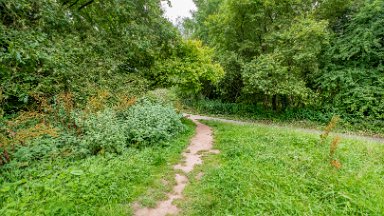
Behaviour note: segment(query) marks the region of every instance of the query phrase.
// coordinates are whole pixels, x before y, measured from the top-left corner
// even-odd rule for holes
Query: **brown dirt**
[[[189,173],[193,170],[196,165],[202,164],[202,152],[208,152],[213,154],[217,154],[220,152],[217,150],[213,150],[213,139],[212,132],[211,128],[197,121],[197,119],[193,116],[185,116],[190,119],[197,125],[196,130],[196,135],[192,139],[189,146],[183,153],[184,159],[182,162],[174,166],[174,170],[181,170],[184,174],[176,174],[175,178],[176,180],[176,184],[174,187],[172,192],[168,194],[168,199],[163,201],[159,202],[155,208],[143,208],[136,202],[133,207],[135,216],[158,216],[175,215],[179,213],[178,207],[173,204],[173,201],[184,198],[183,197],[182,193],[188,182],[188,178],[184,175]],[[200,179],[203,175],[203,173],[199,173],[197,177]]]

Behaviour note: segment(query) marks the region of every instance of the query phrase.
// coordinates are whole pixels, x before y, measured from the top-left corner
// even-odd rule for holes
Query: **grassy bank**
[[[192,182],[186,189],[186,202],[181,204],[185,215],[380,215],[384,210],[384,202],[382,198],[384,181],[382,177],[384,172],[383,161],[384,146],[379,144],[342,139],[336,150],[334,157],[342,166],[337,168],[330,163],[330,148],[331,138],[320,143],[320,137],[283,129],[264,126],[243,126],[212,122],[207,122],[214,128],[215,142],[215,147],[222,152],[218,155],[212,155],[207,157],[203,166],[196,170],[196,172],[205,172],[204,176],[200,181],[192,178]]]
[[[38,161],[23,168],[21,163],[19,168],[6,170],[6,166],[2,168],[0,178],[0,215],[128,215],[132,214],[131,203],[142,194],[146,192],[148,187],[155,187],[159,182],[155,181],[173,171],[171,165],[180,159],[182,151],[188,143],[194,132],[194,123],[186,121],[187,128],[185,132],[171,140],[155,146],[139,148],[129,148],[119,155],[113,154],[97,155],[80,160],[76,159],[60,158],[49,160]]]
[[[233,103],[224,103],[219,101],[207,100],[200,100],[198,101],[184,101],[186,112],[210,115],[235,119],[257,121],[267,123],[271,123],[285,125],[289,124],[294,126],[322,130],[332,117],[339,114],[335,111],[330,111],[326,112],[321,110],[307,108],[297,109],[288,109],[284,111],[275,112],[275,111],[251,104]],[[341,120],[335,129],[338,132],[352,132],[358,134],[384,137],[384,121],[380,120],[373,120],[365,119],[362,117],[341,115]]]

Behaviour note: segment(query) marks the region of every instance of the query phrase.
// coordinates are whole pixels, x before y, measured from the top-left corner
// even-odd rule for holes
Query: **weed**
[[[337,124],[340,120],[340,117],[338,116],[333,116],[331,120],[326,127],[324,131],[320,136],[321,139],[324,140],[328,137],[330,132],[335,128]]]
[[[118,101],[116,106],[113,108],[119,112],[121,112],[125,111],[130,107],[134,105],[136,103],[137,99],[136,97],[130,97],[123,95],[118,97]]]
[[[184,127],[180,120],[182,117],[181,115],[176,113],[172,107],[156,104],[145,99],[144,99],[123,113],[121,115],[124,120],[123,120],[127,127],[127,135],[129,140],[133,143],[140,145],[146,145],[151,144],[158,143],[165,140],[169,140],[173,136],[183,131]]]
[[[338,169],[342,168],[341,167],[341,163],[336,159],[335,158],[335,153],[340,142],[340,139],[342,139],[338,136],[336,136],[331,143],[330,148],[329,159],[330,157],[330,164],[334,167]]]
[[[330,144],[329,157],[330,165],[336,168],[336,169],[340,169],[341,167],[341,163],[336,159],[335,158],[335,154],[341,139],[340,136],[336,136],[332,141]],[[340,121],[340,117],[338,116],[333,116],[332,118],[324,130],[324,132],[320,135],[321,143],[325,143],[329,135],[336,126],[339,121]]]
[[[38,124],[37,124],[33,127],[19,130],[15,135],[14,138],[17,141],[21,144],[25,144],[27,141],[35,138],[40,137],[44,135],[49,135],[53,137],[57,137],[58,136],[58,132],[57,129],[52,127],[53,126],[48,125],[45,123],[40,123]]]
[[[99,111],[101,111],[105,109],[107,104],[107,101],[111,96],[110,92],[109,92],[105,90],[102,90],[98,92],[97,93],[95,96],[91,96],[88,100],[85,110],[86,113],[95,113]]]

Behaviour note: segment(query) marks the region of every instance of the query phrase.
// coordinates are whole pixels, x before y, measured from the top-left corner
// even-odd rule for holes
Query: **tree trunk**
[[[272,105],[273,111],[277,111],[277,95],[273,95],[272,98]]]
[[[289,101],[287,96],[282,96],[282,100],[281,98],[282,102],[282,111],[285,111],[286,109],[289,105]]]

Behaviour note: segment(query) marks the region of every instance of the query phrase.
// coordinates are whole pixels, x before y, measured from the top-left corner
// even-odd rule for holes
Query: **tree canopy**
[[[239,102],[262,103],[276,110],[291,107],[313,106],[335,110],[339,112],[360,117],[368,117],[383,119],[383,64],[384,0],[372,0],[368,1],[352,0],[345,1],[337,0],[284,0],[280,1],[262,0],[242,0],[238,1],[230,0],[221,1],[213,0],[195,0],[199,10],[194,14],[193,18],[185,21],[185,26],[192,37],[202,40],[205,44],[214,48],[216,57],[224,68],[226,74],[217,90],[218,94],[206,96],[233,102]]]
[[[212,73],[218,72],[218,78],[222,75],[221,69],[209,59],[204,48],[197,42],[185,42],[175,27],[163,17],[163,12],[159,0],[143,0],[135,1],[113,0],[94,1],[84,0],[64,0],[60,1],[40,0],[33,1],[23,0],[12,1],[0,0],[0,41],[1,107],[7,112],[12,112],[32,106],[39,97],[51,97],[63,91],[75,93],[79,103],[88,96],[101,89],[107,89],[115,93],[122,92],[133,94],[144,91],[149,88],[164,84],[157,80],[167,79],[167,85],[176,80],[175,85],[185,86],[186,81],[182,82],[178,79],[168,79],[171,75],[165,74],[165,70],[160,71],[160,65],[175,61],[188,63],[188,67],[179,67],[177,72],[172,71],[172,76],[188,74],[194,84],[190,88],[198,88],[200,79],[217,82],[217,78]],[[204,71],[208,71],[212,75],[206,75]],[[191,56],[199,55],[190,59]]]

